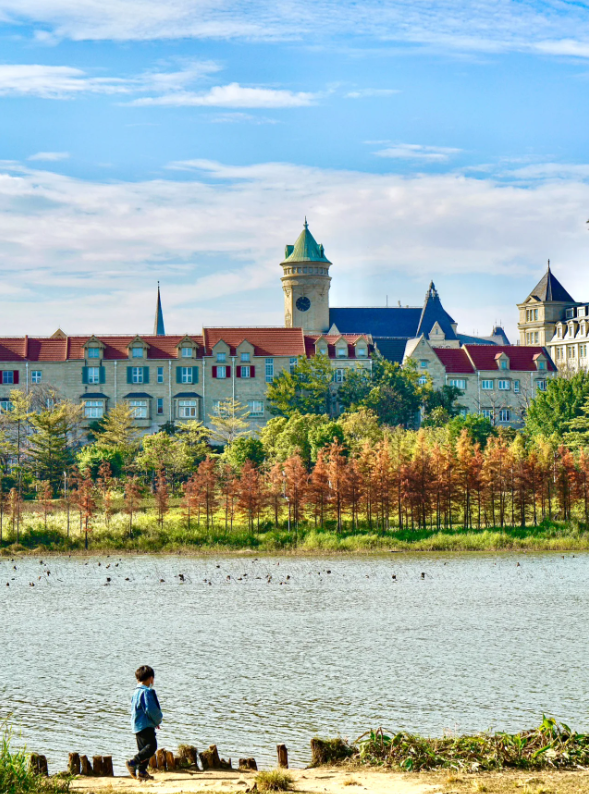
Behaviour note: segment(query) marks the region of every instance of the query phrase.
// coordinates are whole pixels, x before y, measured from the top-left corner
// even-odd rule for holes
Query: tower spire
[[[165,330],[161,300],[160,288],[160,284],[158,280],[157,296],[157,300],[155,317],[154,326],[154,335],[159,336],[165,336]]]

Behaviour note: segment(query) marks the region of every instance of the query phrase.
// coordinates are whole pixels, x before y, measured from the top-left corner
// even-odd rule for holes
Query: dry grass
[[[280,769],[259,772],[256,776],[255,781],[256,788],[260,792],[291,791],[294,787],[294,779],[291,774]]]
[[[418,783],[430,783],[439,787],[447,794],[451,791],[455,794],[470,794],[474,791],[483,791],[487,794],[589,794],[589,771],[581,770],[575,772],[557,771],[548,771],[533,777],[522,775],[522,771],[511,770],[502,772],[486,773],[475,773],[458,776],[446,774],[442,772],[427,773],[411,776]]]

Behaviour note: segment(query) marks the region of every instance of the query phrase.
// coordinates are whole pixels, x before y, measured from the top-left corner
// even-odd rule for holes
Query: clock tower
[[[329,291],[331,278],[329,274],[330,261],[326,258],[323,245],[317,243],[308,228],[307,220],[305,219],[303,230],[293,245],[286,245],[285,258],[281,264],[283,271],[282,282],[285,301],[285,327],[301,327],[306,332],[325,333],[329,328]]]

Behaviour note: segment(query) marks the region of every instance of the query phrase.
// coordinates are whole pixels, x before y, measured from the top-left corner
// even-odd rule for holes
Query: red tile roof
[[[373,348],[373,341],[371,335],[354,333],[355,334],[340,334],[336,335],[320,334],[309,334],[305,335],[305,343],[306,355],[309,357],[315,355],[315,347],[317,340],[322,339],[326,340],[328,345],[328,358],[337,358],[336,353],[335,343],[342,338],[348,343],[348,358],[355,358],[356,349],[354,345],[360,339],[364,339],[368,345],[369,353]]]
[[[509,359],[509,368],[513,371],[537,371],[536,359],[540,353],[546,357],[548,371],[557,371],[546,349],[538,346],[533,347],[510,345],[512,346],[486,345],[465,345],[463,349],[467,352],[477,370],[491,371],[500,369],[497,358],[501,353],[505,353]]]
[[[203,328],[207,354],[211,353],[212,348],[221,340],[230,346],[230,355],[235,355],[235,351],[241,342],[246,341],[254,345],[254,356],[297,356],[306,354],[302,328],[258,328],[254,327],[238,328]]]
[[[434,351],[445,368],[447,373],[471,373],[475,371],[473,366],[464,348],[434,348]]]
[[[84,345],[92,336],[70,336],[64,339],[54,338],[29,337],[0,339],[0,361],[59,361],[84,359]],[[164,336],[166,337],[148,335],[139,337],[148,344],[147,359],[176,359],[178,355],[177,346],[185,335]],[[137,336],[96,336],[105,346],[104,360],[128,359],[128,346]],[[203,338],[199,334],[189,337],[199,345],[196,357],[202,357]]]

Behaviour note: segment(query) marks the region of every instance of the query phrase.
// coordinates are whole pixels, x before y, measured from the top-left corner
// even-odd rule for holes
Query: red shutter
[[[231,377],[231,368],[232,367],[228,366],[226,368],[226,376],[227,378]]]
[[[217,366],[213,366],[212,369],[212,376],[213,378],[217,378]]]
[[[14,371],[13,374],[13,380],[14,384],[19,384],[19,371]]]
[[[237,366],[236,369],[236,376],[237,378],[241,378],[242,376],[242,368],[241,366]]]
[[[255,377],[255,366],[251,366],[250,369],[250,377],[253,378]]]

